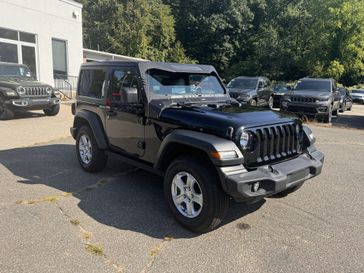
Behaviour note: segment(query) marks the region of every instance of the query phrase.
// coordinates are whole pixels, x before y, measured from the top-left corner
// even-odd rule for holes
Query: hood
[[[225,138],[228,136],[227,132],[233,128],[234,130],[234,135],[240,128],[248,128],[289,122],[298,119],[288,114],[281,112],[249,107],[229,106],[216,109],[211,107],[192,107],[170,108],[166,108],[160,112],[159,120],[193,130],[214,134]]]
[[[233,88],[228,88],[228,91],[231,93],[236,93],[248,95],[252,93],[256,93],[256,89],[249,89]]]
[[[23,86],[24,87],[37,87],[50,86],[50,85],[37,81],[33,79],[30,79],[18,77],[0,77],[0,86],[13,87]]]
[[[317,91],[307,90],[294,90],[287,92],[286,95],[298,96],[307,97],[326,97],[330,96],[330,92]]]

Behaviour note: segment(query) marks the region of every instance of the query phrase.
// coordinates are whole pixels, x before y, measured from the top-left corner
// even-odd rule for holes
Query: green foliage
[[[84,7],[84,39],[85,47],[159,61],[194,62],[213,64],[226,79],[239,75],[265,75],[275,80],[292,81],[304,76],[334,77],[347,86],[364,82],[364,0],[183,0],[82,0]]]
[[[84,7],[84,45],[88,48],[111,52],[118,54],[133,56],[147,59],[155,61],[168,61],[188,62],[193,61],[187,57],[181,43],[176,40],[174,16],[171,13],[170,7],[157,0],[82,0]]]

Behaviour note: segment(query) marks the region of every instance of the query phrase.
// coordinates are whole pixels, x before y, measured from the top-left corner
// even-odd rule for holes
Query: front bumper
[[[281,105],[281,109],[285,111],[299,114],[314,115],[326,115],[330,112],[328,112],[329,108],[329,104],[327,102],[319,103],[295,103],[291,102],[283,101]]]
[[[53,97],[46,97],[44,98],[29,98],[11,99],[6,101],[6,104],[9,109],[16,110],[40,110],[47,109],[51,108],[56,105],[61,101],[57,98]]]
[[[253,171],[248,171],[242,166],[223,167],[217,168],[223,185],[224,190],[238,202],[243,202],[254,203],[266,197],[283,191],[290,188],[301,185],[307,180],[320,174],[321,172],[324,160],[324,154],[312,147],[311,148],[312,151],[301,155],[294,159],[289,160],[276,164],[264,166],[260,167]],[[261,184],[257,191],[253,192],[253,186],[257,181]]]

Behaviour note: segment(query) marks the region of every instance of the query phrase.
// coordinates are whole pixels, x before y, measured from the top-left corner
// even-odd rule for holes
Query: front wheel
[[[60,105],[58,104],[48,109],[44,109],[43,112],[46,114],[44,115],[50,116],[54,116],[58,114],[60,110]]]
[[[327,115],[326,114],[323,118],[324,123],[331,123],[332,119],[332,114],[333,114],[332,110],[332,106],[330,104]]]
[[[181,225],[194,232],[201,233],[211,231],[219,225],[224,217],[228,208],[229,201],[229,197],[223,190],[217,177],[216,172],[212,167],[209,162],[191,157],[181,157],[172,162],[167,170],[164,181],[164,189],[165,197],[174,217]]]
[[[253,107],[257,106],[257,100],[253,99],[252,99],[247,103],[251,106],[255,106]]]
[[[81,166],[85,171],[90,172],[98,172],[104,169],[107,163],[108,157],[106,156],[104,151],[99,149],[95,138],[90,127],[86,126],[82,126],[78,131],[76,139],[76,150],[78,159]]]
[[[344,113],[347,108],[346,103],[343,103],[340,108],[340,112],[343,113]]]

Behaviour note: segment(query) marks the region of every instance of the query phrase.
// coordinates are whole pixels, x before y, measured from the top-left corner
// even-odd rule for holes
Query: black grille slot
[[[293,96],[290,98],[292,102],[297,102],[312,103],[316,101],[316,99],[309,97],[297,97]]]
[[[280,125],[255,128],[247,130],[254,136],[255,147],[251,152],[243,151],[245,162],[248,167],[254,167],[285,159],[296,155],[301,152],[301,148],[302,144],[300,138],[302,134],[302,128],[300,125],[300,132],[298,135],[296,129],[297,124],[291,123],[289,124],[284,124]]]
[[[46,87],[25,87],[25,95],[28,96],[46,96],[48,95],[46,91]]]

